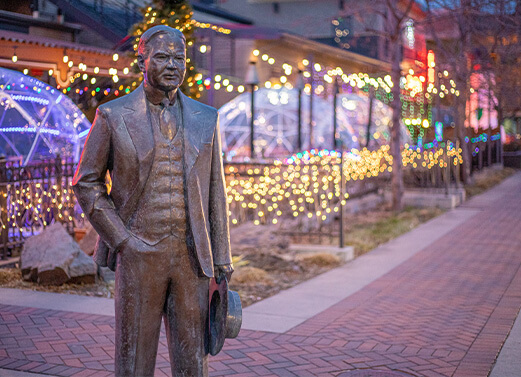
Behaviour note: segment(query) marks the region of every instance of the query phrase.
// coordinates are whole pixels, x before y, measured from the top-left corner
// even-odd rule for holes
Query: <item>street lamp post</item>
[[[309,84],[310,84],[309,107],[309,150],[314,146],[313,139],[313,108],[314,86],[314,68],[313,59],[314,61],[313,55],[310,55],[308,59],[309,75],[310,79]]]
[[[254,127],[255,111],[254,100],[255,86],[259,84],[258,73],[256,67],[256,61],[250,61],[246,75],[245,80],[245,85],[250,85],[251,89],[251,107],[250,130],[250,158],[253,159],[255,154],[254,151]]]
[[[374,87],[370,85],[369,92],[369,102],[368,117],[367,130],[366,139],[366,143],[365,148],[369,148],[370,141],[371,135],[371,131],[373,107],[373,102],[375,91]]]
[[[345,239],[344,232],[344,208],[343,201],[345,200],[344,195],[345,188],[344,185],[344,169],[343,146],[343,140],[338,140],[338,145],[340,149],[340,159],[341,157],[340,166],[340,192],[339,215],[339,248],[344,248]],[[337,154],[338,157],[338,151]]]
[[[303,74],[302,70],[299,70],[297,79],[295,87],[297,88],[298,92],[298,138],[297,145],[298,151],[302,151],[302,91],[305,87],[304,81]]]
[[[334,76],[334,83],[333,104],[333,149],[336,149],[338,144],[337,135],[337,99],[339,91],[339,88],[337,76]]]

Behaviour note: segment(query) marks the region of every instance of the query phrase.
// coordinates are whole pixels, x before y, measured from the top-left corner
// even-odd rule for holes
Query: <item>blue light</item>
[[[74,124],[67,119],[67,115],[76,113],[81,114],[81,110],[66,96],[62,95],[61,91],[22,73],[0,67],[0,87],[9,95],[0,100],[0,112],[4,111],[3,107],[7,107],[8,114],[0,125],[0,133],[12,139],[9,135],[16,135],[12,141],[13,147],[7,148],[3,139],[1,144],[7,157],[13,157],[22,158],[24,164],[34,160],[53,158],[59,152],[63,157],[70,158],[74,161],[78,161],[83,139],[78,139],[78,133],[89,129],[91,125],[86,119],[80,116],[74,120]],[[38,134],[46,139],[47,146],[38,143]]]
[[[11,97],[12,99],[17,101],[32,102],[40,104],[45,106],[49,104],[49,101],[46,99],[38,97],[22,95],[11,95]]]
[[[47,134],[56,135],[57,137],[61,133],[57,130],[45,128],[26,127],[11,127],[9,128],[0,128],[0,132],[4,132],[8,133],[12,132],[21,133],[29,132],[27,133],[33,133],[37,132],[38,129],[40,133]]]
[[[82,138],[88,135],[88,134],[90,130],[91,129],[86,129],[88,130],[85,130],[78,134],[78,138]]]

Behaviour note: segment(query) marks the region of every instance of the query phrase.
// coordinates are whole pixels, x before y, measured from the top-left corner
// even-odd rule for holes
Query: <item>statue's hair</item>
[[[180,39],[186,44],[186,39],[184,35],[180,30],[164,25],[157,25],[145,31],[140,38],[138,45],[138,55],[146,55],[148,42],[152,40],[156,36],[162,34],[170,34]]]

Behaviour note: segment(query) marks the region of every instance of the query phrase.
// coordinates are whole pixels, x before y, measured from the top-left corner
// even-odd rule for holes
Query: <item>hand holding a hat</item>
[[[209,289],[209,323],[208,334],[209,338],[208,347],[208,352],[212,355],[219,353],[223,346],[226,338],[235,338],[238,336],[242,322],[242,307],[240,298],[237,292],[228,289],[228,282],[234,270],[232,264],[214,265],[215,277],[210,280]]]
[[[219,283],[221,281],[222,277],[226,277],[228,282],[230,282],[233,271],[234,273],[233,265],[231,264],[227,264],[223,265],[214,265],[215,276]]]

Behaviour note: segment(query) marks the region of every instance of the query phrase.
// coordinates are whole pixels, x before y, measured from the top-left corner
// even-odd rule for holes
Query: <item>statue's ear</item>
[[[141,72],[145,73],[145,60],[143,56],[144,55],[139,54],[137,59],[137,63],[139,68]]]

